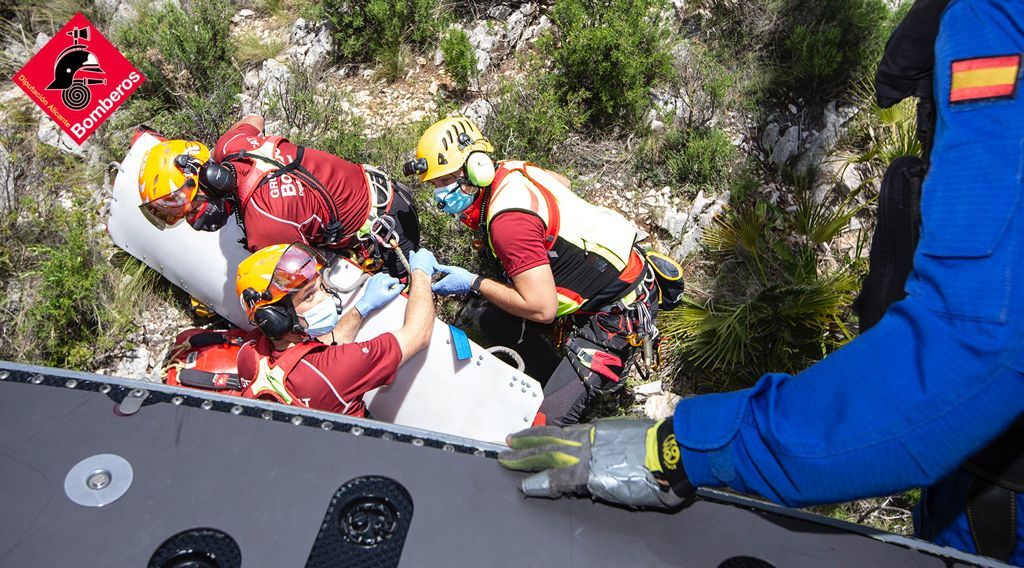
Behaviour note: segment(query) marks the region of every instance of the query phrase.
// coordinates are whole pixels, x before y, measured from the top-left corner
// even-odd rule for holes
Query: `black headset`
[[[273,339],[278,339],[290,332],[303,333],[304,329],[300,325],[297,314],[287,296],[277,303],[257,308],[253,311],[252,321],[264,334]],[[243,293],[243,300],[250,306],[261,300],[266,301],[271,299],[270,292],[261,293],[252,288],[248,288]]]
[[[227,197],[232,195],[236,188],[236,173],[233,165],[226,163],[219,163],[209,160],[205,163],[200,162],[196,157],[190,154],[179,154],[173,162],[187,175],[198,175],[200,187],[212,197]]]
[[[206,163],[199,171],[199,180],[200,186],[216,197],[232,197],[236,190],[236,183],[237,179],[235,169],[233,165],[229,163],[218,163],[211,160]]]

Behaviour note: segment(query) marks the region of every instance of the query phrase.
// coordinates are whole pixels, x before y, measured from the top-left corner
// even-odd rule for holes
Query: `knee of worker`
[[[563,361],[552,374],[544,388],[544,394],[545,398],[539,411],[543,413],[548,425],[562,426],[574,424],[579,422],[591,399],[591,394],[579,379],[575,371],[567,361]]]

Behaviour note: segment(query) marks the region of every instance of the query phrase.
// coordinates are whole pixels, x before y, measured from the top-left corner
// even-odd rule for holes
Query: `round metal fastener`
[[[84,459],[71,468],[65,478],[64,489],[68,498],[77,504],[89,507],[101,507],[116,501],[128,491],[133,481],[133,470],[129,462],[122,457],[114,454],[99,454]]]
[[[184,402],[184,398],[181,396],[175,396],[171,399],[171,403],[174,405],[180,405]]]
[[[441,447],[444,451],[453,452],[455,451],[455,447],[453,445],[449,444],[445,444]]]
[[[78,381],[74,379],[69,379],[65,384],[65,388],[73,389],[77,387],[78,383]]]
[[[364,433],[364,429],[363,428],[358,426],[355,426],[351,428],[350,432],[354,435],[359,436],[363,434]]]
[[[390,441],[394,440],[394,436],[391,432],[386,432],[381,435],[381,439],[384,440]]]
[[[6,380],[10,375],[11,374],[7,371],[0,371],[0,380]]]
[[[324,430],[328,430],[328,431],[333,429],[334,425],[333,423],[328,421],[323,421],[325,422],[322,422],[320,427]]]
[[[270,420],[273,418],[273,414],[270,410],[266,410],[261,413],[261,418],[265,420]]]
[[[480,457],[485,457],[486,455],[485,451],[480,449],[478,449],[473,452],[474,457],[475,456]]]
[[[204,400],[201,404],[201,408],[205,410],[209,410],[213,408],[214,404],[212,401],[208,400]]]
[[[234,415],[238,415],[242,414],[244,410],[243,407],[239,406],[240,405],[235,405],[230,409],[230,413]]]
[[[398,529],[400,516],[398,511],[387,497],[365,496],[355,499],[346,505],[340,516],[340,526],[341,532],[345,539],[354,544],[365,547],[375,547],[395,536]]]
[[[37,384],[37,385],[42,383],[44,379],[44,376],[42,375],[37,374],[30,379],[31,384]]]
[[[98,470],[89,475],[89,476],[86,480],[87,487],[93,490],[101,490],[105,488],[110,484],[111,478],[110,472],[106,470]]]
[[[109,384],[104,384],[99,387],[98,391],[102,394],[107,394],[111,392],[112,388]]]
[[[302,424],[304,419],[300,416],[293,416],[290,421],[292,424],[297,426]]]
[[[414,446],[420,447],[424,446],[424,440],[418,438],[414,438],[411,442]]]
[[[135,398],[139,398],[143,397],[146,393],[146,391],[142,389],[138,388],[135,388],[137,389],[133,389],[130,393],[130,396]]]

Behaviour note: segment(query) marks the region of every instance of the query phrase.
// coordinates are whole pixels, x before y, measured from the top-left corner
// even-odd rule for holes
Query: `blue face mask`
[[[340,318],[334,298],[329,295],[308,311],[298,314],[306,321],[306,333],[311,337],[317,337],[325,335],[332,332],[336,326]]]
[[[472,205],[476,198],[476,194],[467,194],[461,190],[461,181],[457,180],[452,183],[434,190],[434,201],[442,211],[455,215],[462,212]]]

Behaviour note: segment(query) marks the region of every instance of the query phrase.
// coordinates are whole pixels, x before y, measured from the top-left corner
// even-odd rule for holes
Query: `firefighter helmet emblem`
[[[107,83],[105,78],[82,76],[84,74],[105,74],[97,58],[84,44],[90,39],[89,27],[80,28],[76,27],[71,31],[66,33],[75,40],[73,44],[62,51],[56,61],[54,69],[54,78],[46,90],[62,90],[61,100],[70,110],[80,110],[86,107],[91,100],[91,92],[89,86]]]

